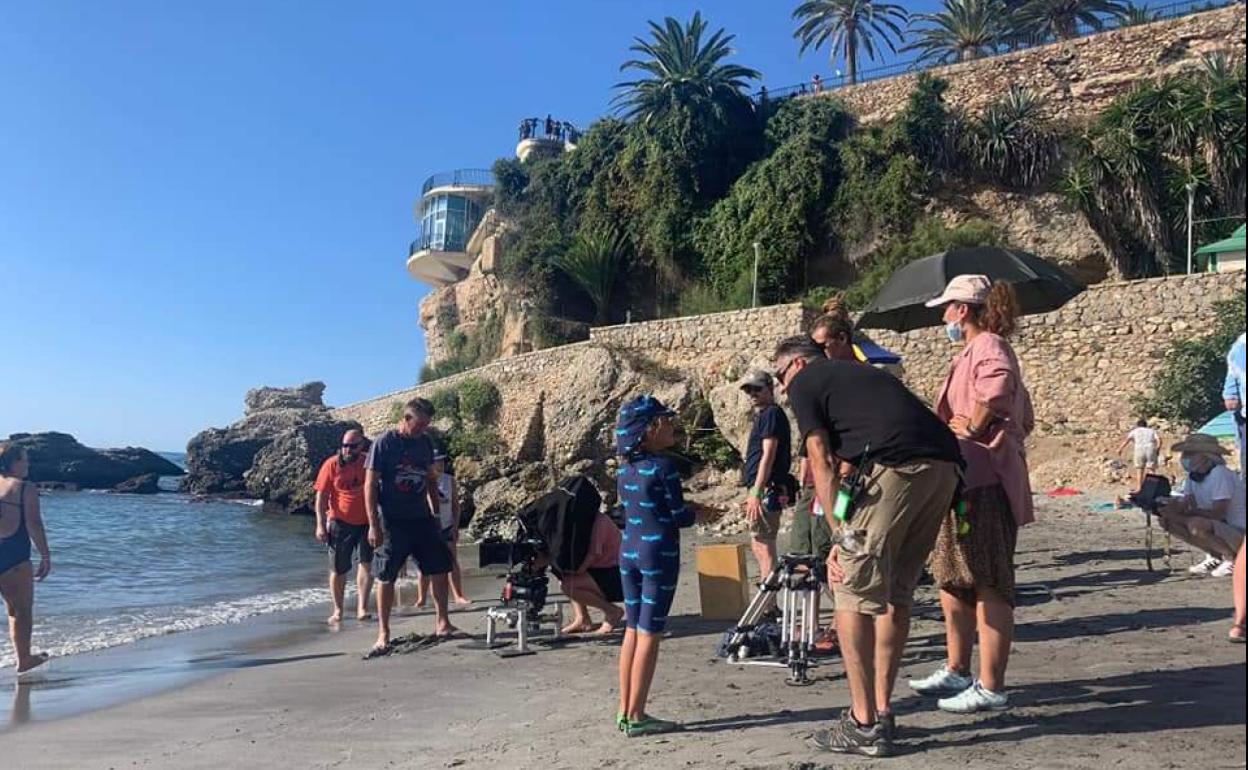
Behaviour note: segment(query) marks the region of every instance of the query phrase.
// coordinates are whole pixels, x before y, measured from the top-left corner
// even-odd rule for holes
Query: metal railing
[[[491,187],[495,184],[494,176],[489,169],[460,169],[452,171],[437,173],[427,178],[421,187],[421,196],[425,195],[431,190],[439,187],[456,186]]]
[[[943,68],[951,63],[926,61],[921,55],[908,59],[859,71],[855,82],[851,83],[846,75],[819,76],[823,79],[817,87],[813,81],[772,89],[763,88],[752,96],[759,103],[764,99],[774,102],[799,96],[833,92],[846,87],[908,74]],[[1244,0],[1185,0],[1145,9],[1151,16],[1149,23],[1173,19],[1195,14],[1244,4]],[[1018,39],[1001,46],[999,50],[976,60],[980,61],[1020,51],[1063,42],[1055,38],[1030,40]],[[1126,18],[1106,17],[1099,28],[1090,25],[1080,24],[1073,39],[1133,26]]]

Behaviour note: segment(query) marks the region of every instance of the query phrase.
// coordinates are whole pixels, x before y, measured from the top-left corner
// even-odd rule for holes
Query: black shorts
[[[381,521],[384,537],[384,543],[374,551],[373,572],[376,579],[383,583],[393,583],[408,558],[412,558],[423,576],[433,576],[447,574],[453,569],[450,552],[443,538],[437,521],[432,516],[421,519],[386,521],[383,515]]]
[[[339,576],[351,571],[358,550],[358,560],[360,564],[368,564],[374,559],[374,550],[367,539],[368,525],[353,525],[330,518],[327,527],[329,558],[331,570]]]

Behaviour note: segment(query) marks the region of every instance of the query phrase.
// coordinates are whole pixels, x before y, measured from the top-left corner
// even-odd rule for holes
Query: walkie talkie
[[[857,500],[865,487],[866,474],[868,470],[868,458],[871,447],[869,443],[865,446],[859,463],[855,467],[854,472],[847,477],[842,477],[839,484],[833,510],[833,517],[843,523],[847,522],[852,518]]]

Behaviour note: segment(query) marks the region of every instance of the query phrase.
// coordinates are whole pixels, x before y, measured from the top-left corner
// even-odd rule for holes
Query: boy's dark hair
[[[436,410],[432,403],[426,398],[416,397],[411,399],[404,404],[404,410],[409,410],[419,412],[431,418],[435,416]]]
[[[1141,417],[1137,420],[1136,427],[1147,427],[1148,423],[1146,418]]]

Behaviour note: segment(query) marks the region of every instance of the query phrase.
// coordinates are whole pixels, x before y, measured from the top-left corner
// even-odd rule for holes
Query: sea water
[[[53,572],[35,588],[34,649],[58,657],[125,644],[141,639],[216,625],[239,623],[251,617],[328,602],[324,548],[314,540],[312,519],[267,514],[253,501],[204,500],[174,492],[146,495],[43,491],[40,503],[52,552]],[[5,630],[0,632],[0,669],[12,665],[15,658]],[[162,479],[162,489],[176,489],[177,479]]]

